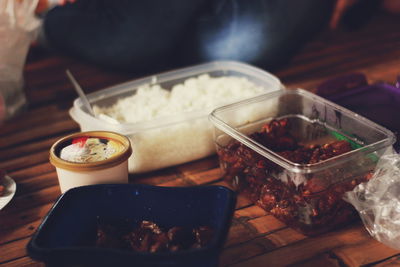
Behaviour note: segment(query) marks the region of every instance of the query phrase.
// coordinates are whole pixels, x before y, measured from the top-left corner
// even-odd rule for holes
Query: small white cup
[[[132,153],[132,149],[130,143],[129,138],[113,132],[103,131],[91,131],[72,134],[61,139],[54,143],[50,150],[50,163],[56,167],[60,188],[62,193],[66,192],[69,189],[80,186],[96,184],[128,183],[128,159]],[[120,143],[123,147],[122,151],[107,159],[95,162],[81,163],[67,161],[60,158],[60,150],[70,144],[72,140],[81,137],[87,137],[107,139]]]

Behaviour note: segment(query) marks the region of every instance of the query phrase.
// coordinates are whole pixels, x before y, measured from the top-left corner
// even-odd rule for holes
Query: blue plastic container
[[[397,115],[400,111],[400,75],[398,78],[396,83],[392,84],[381,82],[369,84],[365,75],[360,73],[353,73],[350,74],[330,79],[318,86],[316,93],[321,96],[329,100],[353,111],[385,127],[394,132],[397,138],[397,142],[393,145],[398,152],[400,151],[400,120],[397,119]]]
[[[219,254],[224,244],[228,232],[236,201],[235,193],[227,188],[219,186],[175,187],[160,187],[144,185],[122,184],[120,185],[95,185],[76,188],[69,190],[59,198],[41,224],[27,246],[28,255],[36,260],[45,262],[49,266],[192,266],[217,266]],[[144,253],[106,248],[95,247],[98,218],[106,220],[116,220],[127,219],[133,221],[150,220],[165,228],[176,226],[194,227],[205,225],[214,228],[214,237],[204,248],[173,252]]]

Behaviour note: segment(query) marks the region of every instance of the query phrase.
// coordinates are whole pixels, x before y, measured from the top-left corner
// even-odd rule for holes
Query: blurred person
[[[150,0],[142,1],[120,0],[113,1],[105,0],[89,0],[63,1],[62,5],[56,5],[57,0],[40,0],[41,10],[51,9],[44,15],[43,38],[49,47],[100,66],[118,70],[131,71],[155,71],[216,60],[232,60],[243,61],[264,68],[275,68],[287,62],[301,46],[313,37],[317,32],[330,23],[331,28],[336,28],[345,11],[356,3],[356,0],[304,0],[300,1],[282,0]]]

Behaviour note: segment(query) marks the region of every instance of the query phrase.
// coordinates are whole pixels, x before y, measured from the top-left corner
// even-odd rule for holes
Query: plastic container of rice
[[[82,131],[95,131],[99,130],[112,131],[128,136],[131,142],[133,152],[128,161],[130,173],[141,173],[184,163],[206,157],[215,153],[213,138],[212,126],[208,119],[208,114],[217,107],[273,91],[280,90],[282,86],[278,78],[260,69],[243,63],[230,61],[218,61],[180,69],[150,76],[103,89],[88,95],[88,99],[94,108],[95,117],[88,112],[79,98],[75,100],[70,112],[71,117],[79,124]],[[257,116],[257,111],[252,115]],[[248,113],[244,119],[248,119]]]

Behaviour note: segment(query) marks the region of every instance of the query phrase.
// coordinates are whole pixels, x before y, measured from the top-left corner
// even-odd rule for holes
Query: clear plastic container
[[[132,123],[114,124],[93,116],[86,111],[78,97],[69,113],[75,121],[79,124],[82,131],[104,130],[117,132],[128,136],[131,140],[133,152],[129,160],[129,173],[137,173],[154,170],[187,162],[202,158],[215,153],[215,147],[213,143],[212,127],[207,118],[212,109],[185,113],[138,123]],[[88,95],[88,99],[91,104],[105,107],[113,105],[119,99],[133,94],[140,85],[147,84],[159,84],[164,88],[169,89],[191,77],[196,77],[203,74],[208,74],[212,77],[231,76],[244,77],[251,82],[264,88],[266,92],[275,91],[281,89],[281,83],[276,77],[262,70],[243,63],[226,61],[208,63],[151,76],[104,89]]]
[[[23,77],[22,76],[13,81],[11,77],[9,80],[2,80],[0,76],[0,123],[3,121],[8,119],[12,117],[22,110],[23,110],[26,105],[26,97],[23,88]]]
[[[307,235],[315,235],[343,225],[356,218],[357,214],[353,207],[342,199],[344,193],[353,189],[355,185],[368,180],[378,160],[395,141],[395,134],[363,117],[309,92],[297,88],[297,90],[282,90],[270,93],[215,109],[209,117],[215,127],[214,136],[221,167],[225,178],[234,188],[244,193],[254,202],[288,225]],[[267,148],[257,137],[262,127],[274,119],[287,121],[289,135],[302,144],[310,146],[327,144],[344,140],[349,149],[344,153],[313,163],[301,164],[287,159],[280,150]],[[258,116],[251,115],[247,120],[237,118],[248,116],[250,112]],[[274,139],[271,143],[276,144]]]

